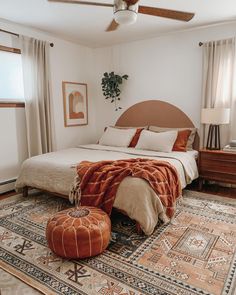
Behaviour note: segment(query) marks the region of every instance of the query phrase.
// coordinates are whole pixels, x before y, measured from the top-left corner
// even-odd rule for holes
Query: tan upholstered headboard
[[[116,126],[127,127],[135,127],[152,125],[156,126],[174,128],[190,128],[194,127],[194,125],[187,115],[177,107],[169,103],[163,101],[157,100],[150,100],[148,101],[141,102],[132,106],[124,112],[116,122]],[[194,145],[194,149],[199,150],[199,136],[197,135],[195,139]]]

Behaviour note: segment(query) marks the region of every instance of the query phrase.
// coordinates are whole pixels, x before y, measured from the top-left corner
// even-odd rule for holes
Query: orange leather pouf
[[[109,217],[105,212],[98,208],[82,206],[80,207],[66,210],[59,212],[48,220],[46,231],[46,236],[50,249],[58,255],[67,258],[84,258],[97,255],[103,252],[107,247],[109,243],[111,232],[111,222]]]

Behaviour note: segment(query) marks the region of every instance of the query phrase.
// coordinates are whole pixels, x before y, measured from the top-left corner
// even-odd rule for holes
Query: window
[[[21,58],[21,55],[16,53],[9,52],[0,50],[0,101],[24,101],[23,78]]]

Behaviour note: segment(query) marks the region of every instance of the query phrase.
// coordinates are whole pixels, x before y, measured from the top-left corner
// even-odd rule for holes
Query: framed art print
[[[67,82],[63,81],[62,84],[63,91],[64,117],[64,123],[65,127],[79,126],[88,124],[88,105],[87,88],[87,84],[83,83]]]

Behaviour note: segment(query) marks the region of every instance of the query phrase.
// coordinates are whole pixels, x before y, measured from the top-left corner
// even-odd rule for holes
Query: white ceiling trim
[[[146,40],[154,39],[172,35],[181,34],[181,33],[195,31],[210,28],[236,24],[236,20],[226,21],[217,22],[205,25],[196,26],[189,28],[171,31],[156,35],[150,36],[147,38],[138,38],[131,41],[126,41],[113,44],[109,45],[99,46],[92,46],[74,39],[64,35],[60,34],[53,33],[43,30],[41,30],[32,26],[27,26],[14,22],[4,19],[0,18],[0,28],[5,30],[9,30],[17,34],[22,34],[27,35],[33,37],[37,34],[43,38],[48,37],[48,42],[52,38],[60,39],[68,42],[73,43],[76,45],[87,47],[91,49],[102,48],[111,47],[109,46],[115,45],[131,43]],[[0,32],[1,35],[6,33]],[[236,31],[235,34],[236,37]]]
[[[110,46],[118,44],[159,37],[168,34],[172,34],[204,28],[217,25],[228,24],[236,20],[236,0],[230,0],[225,1],[217,0],[139,0],[141,5],[191,12],[195,13],[194,18],[189,22],[184,22],[158,17],[138,14],[138,18],[135,24],[128,26],[120,26],[116,32],[104,32],[113,18],[113,9],[111,8],[50,2],[46,0],[6,0],[0,0],[0,18],[22,25],[29,28],[54,35],[65,40],[92,48],[96,48]],[[99,0],[99,1],[112,4],[114,0]],[[94,0],[83,0],[86,1],[96,1]]]

